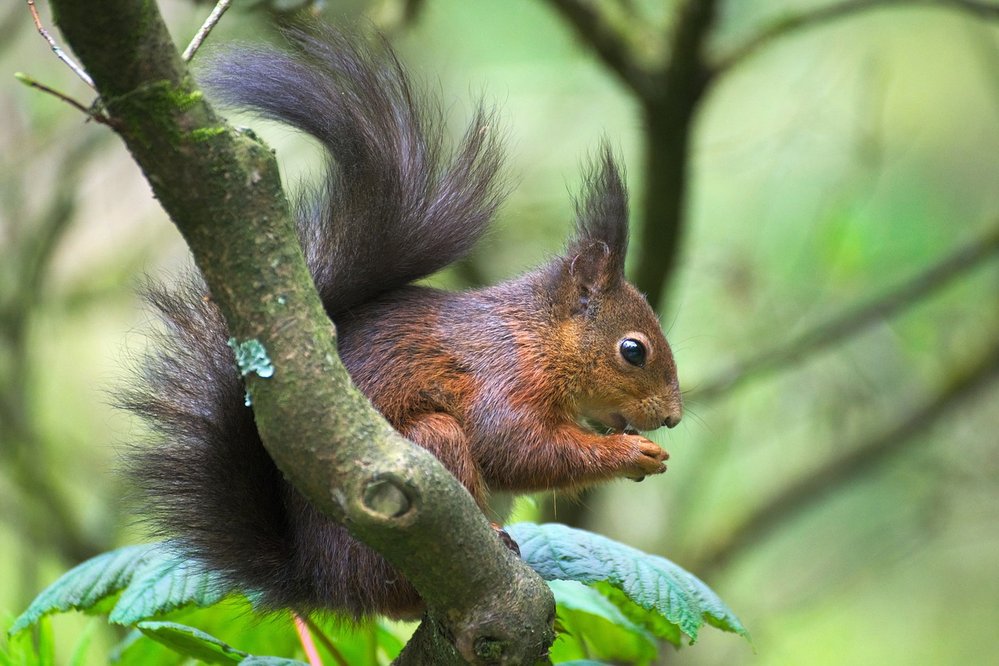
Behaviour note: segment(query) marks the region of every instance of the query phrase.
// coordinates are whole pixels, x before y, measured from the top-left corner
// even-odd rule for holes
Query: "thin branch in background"
[[[16,72],[14,75],[17,80],[30,87],[45,93],[50,94],[80,111],[96,122],[109,126],[113,126],[113,122],[109,117],[86,106],[74,99],[36,80],[21,72]]]
[[[797,480],[754,509],[736,525],[724,530],[725,535],[700,557],[692,567],[703,576],[724,567],[734,558],[765,538],[777,529],[850,482],[876,471],[878,467],[904,451],[918,435],[924,434],[935,423],[975,397],[999,378],[999,341],[992,340],[992,347],[924,404],[914,409],[890,429],[860,444],[848,447],[846,453],[832,458],[821,467]]]
[[[628,21],[622,20],[615,23],[610,20],[603,5],[583,0],[549,0],[551,4],[569,24],[573,26],[577,33],[595,52],[607,68],[615,74],[641,98],[653,95],[655,86],[654,75],[643,67],[629,41],[629,34],[635,34],[639,29],[637,22],[632,25],[627,25]]]
[[[94,88],[94,83],[90,76],[78,65],[62,50],[44,27],[39,16],[34,0],[27,0],[27,4],[33,18],[36,28],[39,33],[48,43],[51,49],[56,55],[60,59],[76,73],[78,77],[86,83],[89,87]]]
[[[877,298],[856,306],[788,341],[784,341],[756,356],[735,364],[691,392],[691,397],[701,403],[717,399],[749,380],[777,372],[808,356],[841,342],[879,322],[889,318],[910,307],[999,254],[999,223],[981,236],[962,246],[896,288]]]
[[[466,257],[452,265],[452,269],[457,276],[463,281],[463,288],[475,289],[487,285],[489,282],[485,273],[482,269],[481,263],[474,255],[470,257]]]
[[[925,6],[966,12],[983,19],[999,19],[999,4],[974,0],[846,0],[820,7],[810,11],[784,17],[764,28],[718,60],[714,67],[715,71],[721,73],[745,61],[767,46],[784,36],[805,29],[819,26],[869,10],[897,6]]]
[[[229,7],[232,0],[219,0],[210,14],[183,53],[182,58],[185,62],[189,62],[194,56],[204,41]]]
[[[404,7],[403,20],[406,25],[414,25],[425,9],[426,4],[425,0],[404,0]]]
[[[43,289],[56,249],[75,218],[79,195],[79,176],[108,134],[88,132],[79,142],[69,148],[58,168],[58,187],[48,196],[48,208],[23,226],[23,233],[15,234],[7,258],[15,263],[16,279],[12,293],[3,293],[0,302],[0,344],[10,350],[11,361],[0,389],[0,428],[5,434],[0,451],[0,468],[14,487],[22,508],[20,518],[34,534],[33,542],[54,551],[67,562],[79,562],[106,549],[108,535],[93,536],[84,529],[74,503],[61,480],[49,474],[49,441],[39,429],[26,387],[32,386],[34,356],[29,349],[31,315],[44,300]],[[24,579],[28,587],[34,587],[29,577]],[[29,512],[32,518],[26,521],[23,515]]]

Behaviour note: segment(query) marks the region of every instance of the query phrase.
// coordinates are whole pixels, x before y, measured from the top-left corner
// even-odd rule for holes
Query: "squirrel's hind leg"
[[[471,494],[480,508],[485,509],[487,493],[480,471],[472,456],[468,437],[457,420],[449,414],[442,412],[434,412],[422,415],[401,427],[400,431],[405,437],[434,454]]]

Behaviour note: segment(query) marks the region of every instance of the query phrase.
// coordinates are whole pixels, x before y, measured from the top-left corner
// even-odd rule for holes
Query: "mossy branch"
[[[435,632],[450,637],[457,651],[436,646],[416,657],[424,663],[533,663],[552,641],[553,600],[543,582],[500,543],[468,494],[433,456],[400,437],[353,386],[335,351],[336,331],[325,315],[308,273],[272,152],[252,135],[235,131],[218,116],[197,89],[153,2],[52,0],[57,25],[95,82],[104,110],[146,176],[154,192],[186,240],[237,344],[254,341],[268,361],[246,376],[262,441],[286,477],[321,510],[344,522],[355,536],[379,551],[411,581],[425,599]]]

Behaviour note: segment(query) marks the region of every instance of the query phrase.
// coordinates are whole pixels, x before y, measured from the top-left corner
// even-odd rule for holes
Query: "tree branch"
[[[645,182],[640,221],[640,243],[632,276],[637,287],[646,294],[654,308],[661,308],[668,278],[675,270],[681,244],[686,212],[688,170],[690,162],[690,147],[697,110],[711,81],[711,72],[705,60],[704,45],[716,18],[716,0],[687,0],[680,3],[666,60],[655,93],[642,99],[647,137],[645,142],[644,171]]]
[[[847,18],[868,10],[898,6],[926,6],[965,12],[984,19],[999,19],[999,4],[974,0],[843,0],[810,11],[784,17],[767,26],[722,57],[716,62],[713,69],[717,73],[723,73],[744,62],[775,41],[791,33],[828,24],[837,20]]]
[[[262,441],[282,472],[319,509],[343,522],[354,535],[380,552],[420,591],[436,630],[452,638],[457,652],[422,654],[423,663],[454,663],[459,657],[474,663],[534,663],[552,641],[553,597],[540,578],[502,545],[469,495],[432,455],[398,436],[354,386],[335,352],[335,330],[324,312],[307,270],[272,153],[257,140],[226,125],[201,96],[174,46],[154,2],[53,0],[58,26],[92,76],[108,113],[162,204],[187,241],[235,340],[258,343],[273,366],[266,378],[251,373],[246,379]]]
[[[621,16],[615,21],[609,11],[610,6],[589,0],[549,0],[550,3],[575,30],[578,36],[591,47],[606,67],[641,98],[655,96],[657,84],[654,74],[644,67],[632,40],[632,36],[641,32],[628,15]]]
[[[832,458],[820,468],[791,483],[768,501],[757,507],[733,527],[724,530],[725,535],[696,560],[694,568],[703,576],[724,567],[739,554],[771,534],[781,525],[801,514],[848,483],[873,472],[909,447],[912,440],[967,401],[972,399],[999,378],[999,341],[993,339],[991,347],[973,364],[956,374],[955,378],[931,399],[911,411],[893,427],[869,440],[848,448],[846,453]]]
[[[839,343],[875,324],[891,317],[945,287],[999,253],[999,223],[979,237],[959,247],[912,278],[881,296],[858,305],[788,341],[783,342],[753,357],[737,363],[721,372],[693,391],[691,397],[702,403],[717,399],[750,380],[775,373],[810,355]]]

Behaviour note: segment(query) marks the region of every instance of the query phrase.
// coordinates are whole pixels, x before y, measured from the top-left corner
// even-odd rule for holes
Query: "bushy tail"
[[[396,58],[386,47],[371,49],[332,31],[288,31],[289,51],[261,48],[231,51],[215,59],[203,79],[208,89],[226,102],[290,124],[316,137],[329,152],[324,182],[300,195],[297,206],[301,242],[325,307],[331,316],[433,272],[462,257],[483,233],[500,198],[495,183],[501,157],[490,114],[479,109],[462,142],[452,151],[446,146],[440,109],[419,102]],[[336,606],[358,615],[371,611],[384,591],[362,591],[351,597],[339,581],[322,580],[321,566],[356,566],[356,558],[377,558],[368,568],[384,566],[374,553],[357,551],[327,529],[324,537],[295,521],[316,521],[316,517],[302,517],[301,501],[285,483],[260,443],[251,410],[244,405],[244,388],[229,347],[227,328],[199,275],[195,275],[173,288],[152,287],[147,296],[166,326],[155,352],[147,357],[138,382],[119,399],[124,407],[142,416],[158,435],[155,445],[137,447],[127,459],[127,470],[144,496],[144,511],[163,534],[177,537],[187,550],[243,588],[260,590],[273,606]],[[390,570],[372,578],[392,581]]]
[[[449,151],[440,106],[419,99],[395,55],[383,44],[372,48],[331,29],[292,29],[284,31],[290,49],[256,48],[233,50],[213,59],[202,78],[203,85],[227,106],[245,109],[299,128],[319,140],[329,154],[323,183],[302,193],[297,203],[303,246],[322,300],[331,315],[367,301],[380,293],[428,275],[464,257],[484,232],[501,197],[496,175],[503,158],[492,113],[479,107],[460,144]]]

